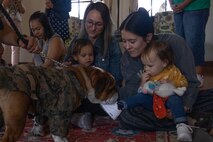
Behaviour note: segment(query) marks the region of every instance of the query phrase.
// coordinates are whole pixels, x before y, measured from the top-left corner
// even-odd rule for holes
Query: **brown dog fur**
[[[4,135],[1,140],[1,142],[14,142],[18,140],[21,135],[25,125],[27,113],[30,108],[32,104],[32,100],[29,96],[18,90],[16,91],[12,91],[5,87],[0,86],[0,107],[3,114],[4,121],[5,125],[5,131]],[[117,95],[116,91],[115,82],[114,78],[108,73],[93,67],[70,67],[64,69],[70,71],[74,72],[77,79],[81,85],[86,91],[87,92],[89,92],[89,90],[93,90],[95,94],[94,93],[96,99],[101,101],[105,101],[110,98],[114,95],[116,94]],[[74,109],[75,108],[79,106],[81,102],[81,98],[78,96],[76,96],[75,105]],[[88,82],[89,80],[89,84],[88,86]],[[91,94],[93,93],[89,93],[87,94]],[[114,102],[117,100],[113,100]],[[86,79],[85,77],[86,74]]]

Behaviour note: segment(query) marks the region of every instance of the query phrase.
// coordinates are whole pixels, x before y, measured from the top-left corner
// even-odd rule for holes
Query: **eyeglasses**
[[[103,23],[99,22],[95,22],[90,20],[86,20],[86,26],[89,27],[93,27],[94,26],[99,29],[103,27],[104,26]]]

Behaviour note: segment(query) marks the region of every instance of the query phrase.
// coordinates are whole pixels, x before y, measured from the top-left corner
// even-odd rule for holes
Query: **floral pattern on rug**
[[[71,126],[70,129],[68,137],[69,142],[177,142],[175,133],[159,132],[147,132],[131,130],[124,130],[119,128],[119,126],[118,122],[113,120],[108,117],[97,117],[94,122],[93,127],[91,130],[85,130],[78,128],[74,126]],[[31,135],[30,131],[32,127],[32,120],[27,120],[27,122],[23,133],[19,141],[17,142],[54,142],[49,134],[43,137],[38,137]]]

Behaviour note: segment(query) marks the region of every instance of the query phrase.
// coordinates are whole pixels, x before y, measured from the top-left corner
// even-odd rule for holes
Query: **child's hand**
[[[143,72],[141,76],[141,85],[142,87],[145,83],[146,82],[150,79],[150,75],[146,72]]]

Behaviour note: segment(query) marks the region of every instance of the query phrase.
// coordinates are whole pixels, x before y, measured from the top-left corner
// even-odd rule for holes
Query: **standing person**
[[[81,30],[79,36],[76,38],[84,38],[88,39],[92,42],[94,51],[94,66],[100,67],[106,71],[110,72],[114,77],[118,86],[121,86],[122,78],[121,72],[120,69],[120,59],[122,54],[120,48],[119,43],[112,35],[112,22],[109,10],[107,6],[104,3],[100,2],[95,2],[97,3],[93,3],[89,4],[85,11]],[[88,99],[84,99],[81,106],[75,111],[80,113],[81,111],[82,115],[77,115],[77,113],[73,115],[72,119],[78,120],[78,122],[76,120],[75,124],[76,124],[80,121],[81,123],[80,127],[86,129],[91,129],[92,127],[92,121],[91,114],[86,113],[88,112],[94,114],[106,115],[106,114],[100,106],[99,104],[92,104]],[[73,45],[71,44],[67,55],[65,59],[65,61],[69,61],[70,56]]]
[[[123,55],[121,61],[121,68],[122,74],[124,78],[124,86],[119,89],[120,99],[125,99],[130,96],[135,95],[140,84],[141,80],[137,75],[144,66],[140,59],[141,54],[143,53],[146,46],[152,41],[157,39],[166,42],[170,46],[173,51],[175,60],[174,59],[174,64],[179,68],[182,73],[186,78],[188,82],[188,86],[186,91],[183,97],[183,103],[185,111],[190,112],[194,103],[195,103],[197,95],[199,91],[199,82],[196,76],[195,67],[192,53],[190,49],[182,38],[174,34],[162,34],[154,35],[154,29],[152,21],[148,13],[144,8],[140,8],[139,10],[130,14],[122,23],[120,27],[121,34],[123,45],[126,50]],[[176,126],[172,120],[166,118],[164,119],[160,119],[156,118],[153,112],[141,106],[138,106],[131,109],[127,109],[123,110],[119,117],[119,121],[122,127],[128,129],[136,129],[152,131],[167,130],[174,130]],[[183,126],[183,127],[182,132],[189,128]]]
[[[68,21],[69,17],[69,13],[71,10],[71,0],[45,0],[45,10],[47,15],[49,19],[50,24],[52,27],[54,32],[60,35],[65,42],[70,37],[69,32],[69,26]]]
[[[71,63],[72,65],[77,64],[84,66],[91,66],[93,64],[94,60],[94,56],[93,45],[89,39],[77,39],[74,44],[74,46],[72,50],[72,59]]]
[[[181,95],[184,93],[176,94],[175,91],[165,97],[161,97],[155,94],[155,89],[153,93],[147,93],[143,92],[144,85],[147,81],[151,81],[162,84],[167,83],[171,83],[175,88],[179,89],[183,87],[187,87],[188,83],[186,79],[182,74],[178,68],[174,64],[174,60],[173,53],[171,49],[165,42],[157,41],[152,41],[149,45],[145,47],[141,55],[141,60],[144,65],[143,73],[141,73],[141,83],[137,94],[127,98],[126,100],[120,100],[118,103],[118,109],[126,109],[133,108],[137,106],[142,106],[147,109],[154,112],[155,116],[159,119],[167,118],[168,116],[166,108],[170,109],[173,117],[174,122],[177,128],[177,140],[182,141],[192,141],[192,135],[191,137],[192,130],[187,124],[186,114],[184,110],[184,107]]]
[[[22,3],[22,0],[3,0],[2,4],[3,6],[8,12],[10,16],[13,20],[15,24],[21,33],[22,29],[22,19],[21,14],[24,14],[25,13],[25,9]],[[19,63],[20,53],[20,47],[16,46],[11,46],[11,64],[13,65],[17,65]],[[9,45],[4,45],[7,46]]]
[[[176,33],[184,38],[193,52],[196,69],[197,77],[200,82],[200,87],[202,87],[204,83],[203,75],[204,75],[205,52],[205,33],[206,25],[208,20],[210,7],[210,0],[169,0],[171,8],[172,8],[174,12],[175,30]]]
[[[48,21],[48,19],[44,12],[36,11],[30,16],[29,20],[29,24],[31,35],[32,36],[36,37],[38,39],[38,43],[39,45],[42,49],[42,54],[46,56],[48,58],[44,58],[41,54],[38,54],[34,53],[34,62],[36,66],[41,65],[45,67],[55,66],[53,65],[55,65],[53,61],[51,59],[58,61],[62,61],[64,56],[66,53],[66,49],[64,45],[63,39],[57,34],[54,33]]]

